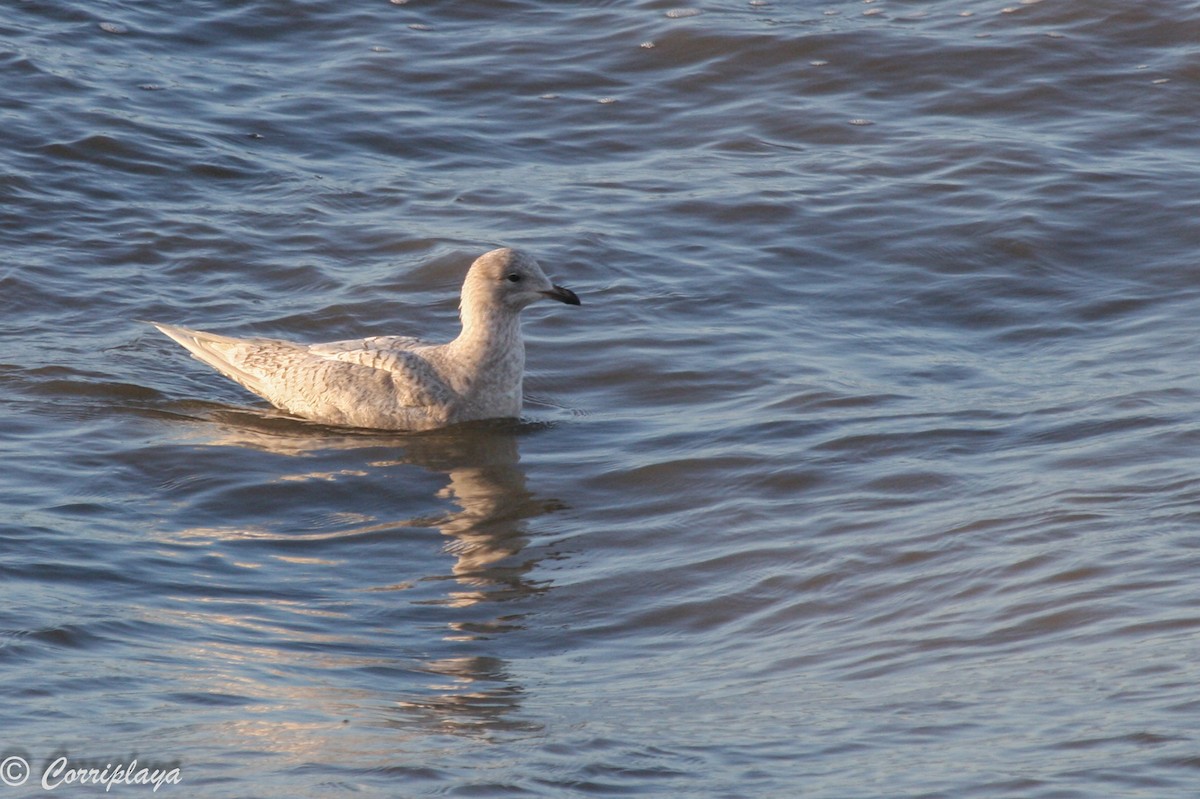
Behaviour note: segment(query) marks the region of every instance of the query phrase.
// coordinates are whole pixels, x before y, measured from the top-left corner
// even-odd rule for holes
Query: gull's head
[[[537,300],[548,298],[572,305],[580,305],[580,300],[574,292],[552,283],[532,256],[506,247],[485,253],[472,264],[463,286],[462,297],[462,307],[464,311],[469,307],[480,305],[490,308],[504,308],[515,314]]]

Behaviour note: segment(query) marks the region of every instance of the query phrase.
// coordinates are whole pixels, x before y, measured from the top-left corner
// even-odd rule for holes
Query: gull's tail
[[[261,376],[252,373],[244,368],[245,357],[248,347],[252,347],[257,343],[253,340],[240,339],[191,329],[179,326],[149,322],[164,334],[188,350],[194,357],[253,392],[262,396],[264,388]]]

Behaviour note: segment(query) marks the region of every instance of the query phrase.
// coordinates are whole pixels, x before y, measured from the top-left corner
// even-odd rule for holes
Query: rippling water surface
[[[72,3],[27,0],[0,9],[0,473],[2,754],[31,762],[30,796],[52,758],[178,766],[183,782],[158,792],[200,797],[394,796],[931,797],[1193,797],[1200,782],[1200,336],[1199,3],[1113,0],[658,3],[404,2]],[[411,436],[322,428],[285,418],[202,366],[139,319],[315,341],[378,333],[454,336],[458,283],[474,256],[498,244],[526,247],[585,304],[529,311],[526,418]],[[145,786],[114,785],[109,795],[145,795]]]

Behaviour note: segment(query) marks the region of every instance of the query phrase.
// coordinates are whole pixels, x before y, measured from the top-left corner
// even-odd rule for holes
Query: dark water
[[[176,765],[183,780],[156,793],[195,797],[393,796],[918,797],[1194,797],[1200,784],[1200,191],[1200,2],[755,2],[751,3],[310,2],[68,3],[28,0],[0,11],[0,501],[3,754],[29,759],[34,777],[0,796],[42,796],[41,770],[60,753],[76,762]],[[586,304],[528,312],[527,418],[410,437],[326,429],[280,418],[138,320],[317,341],[374,333],[453,335],[459,280],[475,255],[500,244],[526,247]],[[60,785],[59,795],[102,795],[103,786]],[[147,795],[148,786],[119,784],[108,795]]]

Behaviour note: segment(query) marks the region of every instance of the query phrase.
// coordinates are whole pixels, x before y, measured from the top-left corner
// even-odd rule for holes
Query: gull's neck
[[[478,305],[464,304],[460,311],[462,329],[458,337],[447,346],[455,350],[457,361],[476,370],[492,369],[501,364],[523,370],[524,352],[519,315],[505,308],[485,307]]]

